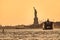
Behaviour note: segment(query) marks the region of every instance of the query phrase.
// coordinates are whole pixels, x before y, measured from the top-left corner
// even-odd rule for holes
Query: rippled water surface
[[[60,40],[60,29],[47,30],[39,29],[4,29],[4,33],[2,28],[1,30],[0,28],[0,40]]]

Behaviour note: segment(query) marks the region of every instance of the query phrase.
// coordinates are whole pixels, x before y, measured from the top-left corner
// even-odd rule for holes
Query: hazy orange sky
[[[34,17],[34,12],[33,7],[35,7],[36,8],[39,20],[39,23],[47,19],[48,18],[52,21],[60,21],[60,0],[0,0],[0,24],[3,25],[11,25],[24,24],[33,24],[34,19],[33,21]]]

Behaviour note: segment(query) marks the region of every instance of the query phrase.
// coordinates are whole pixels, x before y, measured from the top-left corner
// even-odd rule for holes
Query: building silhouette
[[[49,19],[46,19],[48,20],[44,22],[44,26],[43,29],[53,29],[53,22],[49,21]]]
[[[54,28],[60,28],[60,21],[56,21],[58,22],[54,22]]]

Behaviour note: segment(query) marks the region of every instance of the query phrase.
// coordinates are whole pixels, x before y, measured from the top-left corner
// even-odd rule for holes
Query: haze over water
[[[33,24],[34,19],[33,21],[34,17],[34,12],[33,7],[35,7],[37,11],[39,22],[39,23],[46,20],[48,18],[52,21],[60,21],[60,0],[0,0],[0,24],[3,25],[13,25],[26,24],[26,25]]]

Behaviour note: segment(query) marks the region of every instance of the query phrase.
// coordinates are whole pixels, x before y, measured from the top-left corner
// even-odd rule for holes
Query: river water
[[[4,29],[4,32],[3,29],[0,29],[0,40],[60,40],[60,29],[47,30],[39,29]]]

